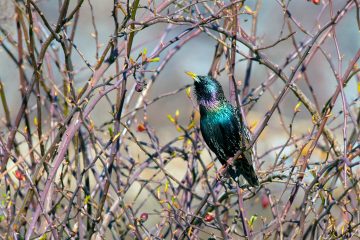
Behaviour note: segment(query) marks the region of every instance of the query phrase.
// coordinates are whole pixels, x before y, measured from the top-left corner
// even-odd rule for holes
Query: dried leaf
[[[131,58],[131,56],[129,60],[131,65],[135,65],[137,63]]]
[[[212,162],[208,164],[206,168],[208,172],[215,164],[212,160]]]
[[[191,98],[191,87],[187,87],[189,88],[186,88],[186,93],[189,98]]]
[[[258,123],[258,122],[259,121],[255,120],[251,122],[249,127],[250,131],[253,131],[256,127]]]
[[[93,130],[95,125],[92,119],[90,119],[89,130]]]
[[[135,231],[136,229],[134,225],[130,224],[128,226],[131,230]]]
[[[119,133],[114,136],[112,140],[114,142],[115,141],[120,137],[121,133],[120,131]]]
[[[181,208],[179,204],[176,202],[174,202],[173,205],[175,208],[180,209]]]
[[[187,130],[192,130],[190,129],[194,128],[195,124],[196,125],[194,120],[193,119],[187,127]]]
[[[313,124],[317,124],[316,117],[315,115],[312,115],[312,122]]]
[[[190,227],[188,231],[188,235],[191,236],[192,232],[192,229],[194,228]]]
[[[303,156],[307,156],[308,153],[312,144],[312,141],[310,141],[307,143],[306,144],[301,151],[301,155]]]
[[[161,194],[161,190],[159,186],[157,189],[157,196],[160,200]]]

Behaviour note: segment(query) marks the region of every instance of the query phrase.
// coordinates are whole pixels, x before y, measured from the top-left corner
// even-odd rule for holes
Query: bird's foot
[[[224,181],[222,180],[226,179],[225,174],[224,174],[226,171],[227,167],[226,165],[222,165],[220,169],[216,172],[216,179],[219,181]]]
[[[230,181],[230,180],[226,182],[227,186],[227,188],[231,191],[233,191],[235,188],[236,190],[236,188],[233,183],[233,181]]]

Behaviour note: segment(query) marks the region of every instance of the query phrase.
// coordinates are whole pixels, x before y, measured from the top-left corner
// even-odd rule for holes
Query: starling
[[[191,72],[186,72],[194,81],[195,93],[200,111],[200,127],[203,138],[208,146],[216,155],[219,160],[223,165],[227,165],[227,160],[235,155],[237,151],[241,150],[242,151],[239,157],[233,161],[233,166],[228,169],[229,174],[234,180],[238,182],[240,174],[244,177],[251,186],[258,186],[259,182],[252,164],[252,151],[249,145],[249,134],[247,129],[243,123],[238,109],[233,107],[228,101],[225,96],[222,87],[218,81],[209,76],[199,76]]]

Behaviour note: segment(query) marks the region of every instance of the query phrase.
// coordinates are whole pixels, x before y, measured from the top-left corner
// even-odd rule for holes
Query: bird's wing
[[[229,111],[227,116],[218,116],[225,113],[224,112],[215,117],[207,115],[202,116],[200,124],[202,135],[209,148],[214,152],[222,164],[226,164],[226,161],[231,157],[233,157],[238,150],[242,150],[241,156],[235,160],[232,168],[229,168],[229,173],[234,180],[238,179],[238,177],[241,173],[246,179],[251,186],[258,186],[259,182],[253,167],[252,164],[252,150],[250,147],[250,135],[246,128],[239,120],[235,111]]]
[[[234,112],[229,112],[224,116],[225,113],[220,113],[216,116],[204,116],[201,120],[200,125],[203,137],[205,141],[211,150],[216,154],[220,161],[224,164],[228,158],[232,157],[240,148],[240,137],[239,133],[240,131],[240,127],[239,123],[236,118]]]
[[[223,146],[225,152],[227,156],[227,158],[233,157],[236,152],[241,149],[241,145],[240,143],[241,139],[240,130],[240,126],[235,115],[231,115],[227,120],[228,121],[224,121],[219,124],[220,132],[221,130],[224,145]]]
[[[251,137],[250,132],[245,125],[241,118],[240,111],[236,108],[238,120],[240,128],[239,134],[240,138],[240,148],[242,151],[242,153],[235,163],[237,175],[242,174],[249,184],[254,187],[259,185],[259,181],[254,168],[252,164],[253,157],[253,153],[252,148],[250,145],[251,141]]]
[[[224,150],[221,141],[223,135],[220,127],[211,120],[213,119],[207,118],[206,117],[201,119],[200,126],[202,134],[204,140],[208,146],[216,155],[221,162],[226,161],[226,155]]]
[[[253,156],[252,148],[250,145],[251,137],[250,132],[245,125],[242,118],[240,110],[237,108],[235,108],[236,114],[239,124],[240,148],[242,151],[243,149],[243,155],[249,164],[252,164],[252,154]]]
[[[241,146],[244,149],[243,154],[245,157],[245,158],[250,165],[252,165],[252,159],[253,154],[252,147],[250,145],[250,134],[248,130],[245,126],[242,126],[241,130],[242,134],[241,144],[245,144]]]

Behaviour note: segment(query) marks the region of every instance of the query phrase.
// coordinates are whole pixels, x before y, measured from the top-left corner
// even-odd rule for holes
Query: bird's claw
[[[224,178],[224,171],[226,170],[226,166],[224,165],[222,165],[220,169],[216,172],[216,180],[218,181],[222,181]]]

